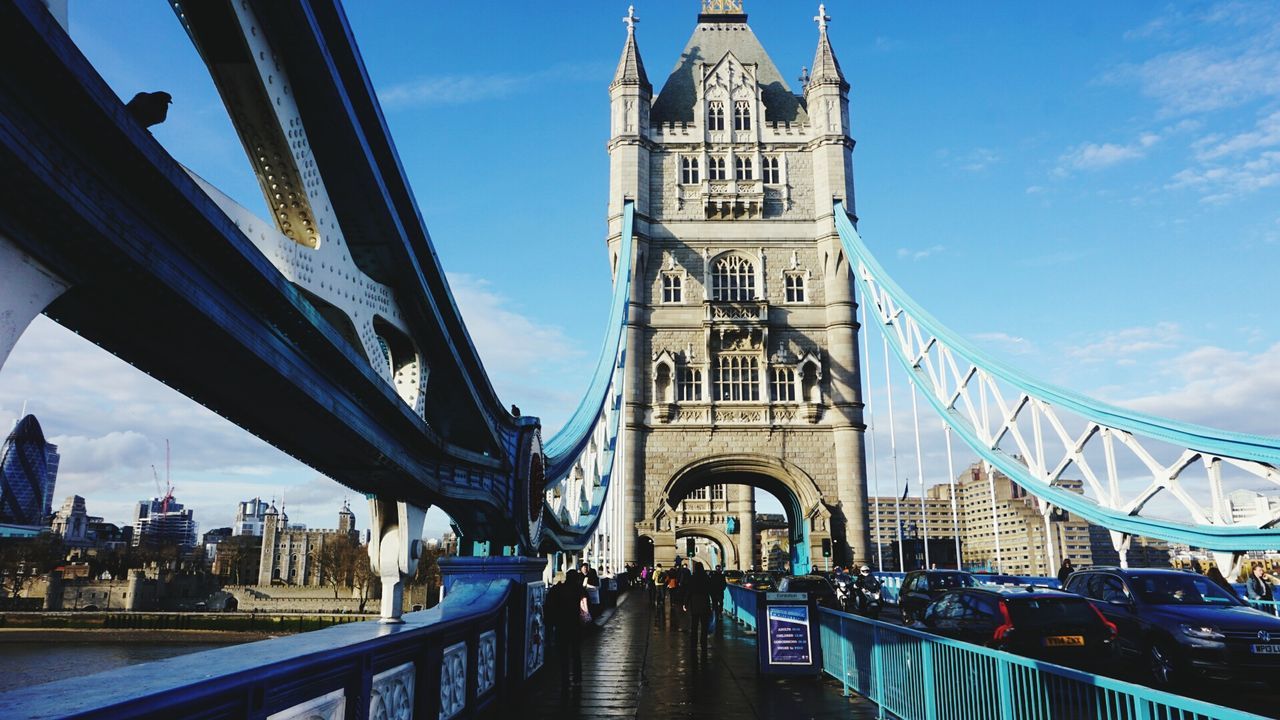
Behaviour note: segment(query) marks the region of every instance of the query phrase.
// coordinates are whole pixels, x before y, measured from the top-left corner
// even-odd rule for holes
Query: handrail
[[[87,718],[262,717],[289,710],[289,717],[316,715],[329,718],[335,705],[366,708],[368,717],[380,716],[375,710],[385,697],[397,696],[411,708],[415,706],[415,678],[428,678],[429,686],[419,687],[418,706],[429,710],[430,717],[450,717],[465,709],[473,711],[491,703],[501,689],[523,680],[524,663],[503,660],[514,644],[523,660],[524,628],[508,620],[509,611],[519,618],[526,608],[511,608],[515,585],[507,579],[454,584],[441,604],[429,610],[404,614],[404,624],[386,625],[373,621],[343,624],[286,637],[209,650],[30,687],[0,694],[0,718]]]
[[[1276,529],[1245,525],[1213,524],[1177,485],[1178,473],[1199,458],[1204,460],[1212,484],[1222,460],[1258,475],[1280,481],[1275,465],[1280,459],[1280,439],[1224,431],[1155,417],[1111,406],[1036,380],[986,355],[945,327],[911,299],[882,269],[861,239],[840,202],[834,202],[836,230],[855,270],[853,274],[865,301],[874,303],[888,338],[888,326],[895,326],[898,336],[888,344],[928,403],[976,453],[1039,498],[1116,532],[1159,538],[1222,551],[1240,551],[1275,545],[1280,533]],[[1074,461],[1095,489],[1100,486],[1079,449],[1100,433],[1109,449],[1114,434],[1122,444],[1138,446],[1135,455],[1146,457],[1133,433],[1186,448],[1183,458],[1168,468],[1146,461],[1154,476],[1150,486],[1127,504],[1112,489],[1111,507],[1051,483],[1052,477]],[[1043,415],[1066,443],[1077,447],[1061,458],[1048,456],[1041,447],[1030,447],[1024,452],[1039,453],[1028,461],[1039,465],[1035,475],[1027,465],[999,448],[1000,438],[1008,433],[1021,443],[1014,419],[1028,406],[1037,424]],[[966,394],[975,383],[981,392],[997,378],[1024,393],[1009,409],[997,402],[1004,427],[982,429],[994,437],[982,438],[974,422],[955,407],[958,401],[975,404]],[[1147,500],[1167,487],[1189,511],[1194,524],[1145,517],[1139,514]],[[1056,406],[1087,419],[1086,432],[1077,439],[1067,435],[1052,410]],[[930,352],[941,354],[939,366],[931,365]],[[905,345],[910,345],[917,357],[908,357]],[[970,365],[966,374],[955,357]]]
[[[846,695],[853,691],[880,706],[881,710],[902,718],[962,718],[966,720],[1039,720],[1043,718],[1115,718],[1119,720],[1178,717],[1187,720],[1258,720],[1261,716],[1117,680],[820,607],[819,618],[824,672],[841,682]]]

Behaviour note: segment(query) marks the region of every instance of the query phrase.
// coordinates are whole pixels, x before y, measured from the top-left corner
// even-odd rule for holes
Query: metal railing
[[[757,611],[758,595],[757,591],[730,584],[726,586],[724,602],[724,611],[752,631],[757,628]]]
[[[201,718],[422,717],[445,719],[478,712],[521,683],[542,664],[541,582],[526,589],[505,579],[455,584],[441,604],[429,610],[406,614],[402,624],[350,623],[296,635],[201,652],[25,688],[0,695],[0,718]]]
[[[822,608],[819,614],[824,672],[842,682],[845,694],[856,693],[879,705],[880,717],[893,716],[907,720],[1055,720],[1061,718],[1105,718],[1109,720],[1258,720],[1260,716],[1120,681]]]

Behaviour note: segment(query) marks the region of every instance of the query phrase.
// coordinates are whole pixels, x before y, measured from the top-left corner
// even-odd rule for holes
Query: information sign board
[[[812,665],[812,655],[810,643],[810,623],[809,608],[807,604],[771,605],[767,607],[767,625],[768,661],[770,665]]]

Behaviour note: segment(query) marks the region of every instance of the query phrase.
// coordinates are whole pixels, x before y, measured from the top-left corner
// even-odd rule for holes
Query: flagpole
[[[896,487],[899,477],[896,448],[896,432],[894,424],[892,389],[889,359],[888,337],[882,333],[884,357],[887,403],[889,422],[890,441],[891,445],[890,449],[894,479],[895,505],[895,516],[898,526],[899,571],[905,572],[905,556],[902,539],[902,533],[900,509],[900,502],[896,493]]]

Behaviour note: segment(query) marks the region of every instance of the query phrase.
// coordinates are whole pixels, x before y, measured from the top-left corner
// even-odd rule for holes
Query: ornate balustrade
[[[0,695],[0,718],[264,718],[268,720],[370,718],[377,720],[440,719],[472,715],[519,686],[543,665],[542,558],[451,558],[442,563],[446,589],[445,601],[430,610],[406,614],[402,624],[352,623],[286,637],[206,651],[27,688]]]

